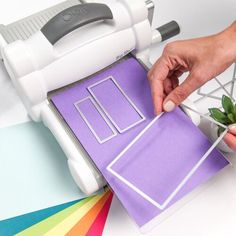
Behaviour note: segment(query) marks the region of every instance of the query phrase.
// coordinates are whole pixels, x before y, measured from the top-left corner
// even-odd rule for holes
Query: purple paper
[[[135,109],[132,103],[131,104],[128,100],[117,86],[113,81],[114,79],[110,77],[100,83],[90,88],[92,95],[99,104],[108,115],[109,113],[109,117],[114,125],[120,130],[125,130],[130,127],[142,120],[142,118],[139,114]],[[113,106],[110,100],[111,100],[111,93],[112,95],[112,100],[117,102],[115,103],[120,105],[118,106]],[[128,116],[124,115],[120,117],[120,114],[125,114],[123,113],[128,114]]]
[[[93,103],[91,99],[86,99],[75,103],[75,105],[83,117],[84,122],[85,122],[92,133],[94,134],[95,138],[96,138],[102,141],[114,135],[114,133],[104,119],[98,110]]]
[[[144,225],[162,212],[162,211],[148,202],[110,173],[106,168],[135,137],[154,119],[153,107],[149,85],[147,79],[147,72],[134,58],[130,58],[103,72],[88,80],[83,81],[71,88],[54,96],[52,100],[55,105],[69,126],[104,176],[130,215],[140,227]],[[132,150],[132,156],[126,158],[122,158],[122,162],[117,163],[116,167],[131,180],[162,203],[172,190],[181,180],[206,150],[210,148],[211,144],[208,140],[201,132],[187,117],[180,109],[176,109],[174,112],[163,115],[158,125],[145,140],[144,144],[137,145],[139,146]],[[81,116],[74,106],[75,102],[81,100],[91,95],[86,88],[110,76],[114,76],[113,77],[146,118],[145,121],[126,132],[118,135],[112,139],[103,144],[99,144],[94,138]],[[215,149],[207,159],[178,193],[168,205],[168,207],[183,197],[195,188],[209,179],[228,164],[227,160]],[[119,100],[113,99],[113,95],[110,90],[105,88],[97,93],[106,93],[110,99],[108,105],[113,109],[120,106]],[[129,111],[125,111],[117,114],[117,119],[121,120],[125,117],[129,117]],[[137,154],[137,162],[133,158]]]
[[[162,206],[168,198],[176,190],[179,185],[195,166],[208,150],[211,144],[206,139],[202,133],[197,130],[184,113],[180,111],[176,111],[175,115],[166,113],[157,120],[125,153],[121,155],[117,162],[111,168],[117,173],[154,200]],[[214,151],[213,155],[217,157],[221,158],[220,154]]]

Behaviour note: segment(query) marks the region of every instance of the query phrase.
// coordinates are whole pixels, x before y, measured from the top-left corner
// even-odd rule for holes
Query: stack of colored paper
[[[101,236],[105,225],[106,220],[112,200],[113,194],[108,188],[104,193],[80,200],[49,208],[35,212],[20,216],[5,220],[0,222],[0,235],[9,236],[15,235],[20,236],[56,236],[54,235],[61,236]]]

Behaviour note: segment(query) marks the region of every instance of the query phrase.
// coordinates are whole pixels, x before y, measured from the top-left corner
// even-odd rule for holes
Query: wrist
[[[232,34],[232,35],[236,36],[236,19],[226,30],[227,32],[227,30],[231,32]]]
[[[228,59],[229,59],[231,63],[236,62],[236,21],[234,21],[231,25],[222,32],[218,34],[218,37],[223,50],[225,51],[226,55],[228,55]]]

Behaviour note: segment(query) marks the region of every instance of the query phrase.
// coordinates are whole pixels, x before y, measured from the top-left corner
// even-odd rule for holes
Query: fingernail
[[[229,126],[229,129],[232,131],[236,133],[236,124],[233,124]]]
[[[174,110],[175,106],[175,103],[171,101],[169,101],[164,104],[164,109],[166,112],[170,112]]]

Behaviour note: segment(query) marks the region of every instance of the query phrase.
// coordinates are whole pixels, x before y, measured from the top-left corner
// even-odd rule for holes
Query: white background
[[[160,225],[148,235],[169,236],[173,235],[182,236],[236,236],[236,171],[233,166],[230,170],[224,171],[214,179],[206,190]],[[214,33],[223,29],[236,19],[236,4],[235,0],[165,0],[156,1],[156,7],[154,28],[173,19],[180,23],[182,31],[181,35],[174,39],[179,39],[197,37]],[[16,102],[16,97],[6,75],[0,69],[0,85],[10,89],[2,91],[0,86],[0,105],[1,112],[0,117],[0,127],[26,121],[27,119],[20,102]],[[12,0],[10,1],[0,0],[0,22],[6,24],[23,17],[60,2],[60,0],[42,0],[38,1],[26,0]],[[140,235],[135,225],[126,213],[117,200],[114,200],[109,215],[104,234],[108,236],[127,236],[131,236]],[[163,49],[164,44],[152,48],[152,59],[153,61],[160,56]],[[3,102],[3,97],[9,95],[11,99]],[[236,159],[232,154],[231,158],[232,162],[236,164]],[[5,114],[1,113],[4,107]],[[201,105],[207,107],[208,103]]]

